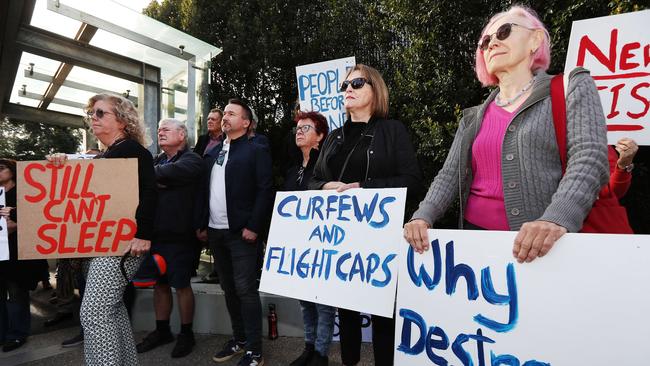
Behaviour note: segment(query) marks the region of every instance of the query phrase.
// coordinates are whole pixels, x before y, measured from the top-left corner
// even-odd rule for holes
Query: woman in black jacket
[[[143,259],[142,255],[149,251],[152,239],[157,201],[157,194],[152,154],[145,148],[144,127],[132,102],[120,96],[105,94],[99,94],[90,98],[85,108],[88,123],[95,137],[107,148],[103,153],[94,157],[103,159],[116,158],[138,158],[139,203],[135,215],[138,230],[126,250],[131,254],[121,263],[121,258],[116,256],[96,257],[85,260],[83,266],[87,281],[80,312],[80,319],[83,327],[85,364],[89,366],[114,364],[125,365],[137,365],[138,360],[130,322],[125,305],[122,299],[126,286],[135,274]],[[66,159],[65,154],[48,155],[48,160],[58,165],[65,163]]]
[[[358,63],[348,74],[341,86],[341,91],[345,92],[344,103],[348,116],[344,125],[331,133],[323,144],[310,184],[310,189],[335,189],[340,192],[352,188],[391,188],[404,187],[408,189],[407,194],[414,194],[418,189],[422,178],[410,137],[404,125],[399,121],[386,119],[388,114],[388,90],[380,73],[374,68]],[[358,312],[339,308],[339,321],[342,361],[344,365],[356,365],[360,359],[361,329],[361,319]],[[380,366],[393,364],[393,355],[394,319],[376,316],[372,316],[373,336],[374,364]]]

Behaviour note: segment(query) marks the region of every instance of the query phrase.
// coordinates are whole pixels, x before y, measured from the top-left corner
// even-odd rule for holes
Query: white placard
[[[402,244],[402,229],[406,192],[405,188],[391,189],[353,189],[340,193],[330,190],[291,192],[277,192],[262,273],[260,291],[274,294],[387,317],[393,316],[398,264],[398,253]]]
[[[438,230],[430,230],[431,249],[422,255],[415,253],[411,256],[406,245],[401,255],[396,316],[395,365],[447,365],[468,365],[466,358],[476,365],[524,365],[529,366],[552,365],[582,365],[599,366],[622,365],[644,365],[648,363],[650,336],[648,332],[650,297],[647,286],[650,281],[650,235],[565,234],[547,255],[528,264],[518,264],[512,256],[512,245],[517,232]]]
[[[608,126],[608,143],[613,144],[622,137],[632,137],[639,145],[650,145],[650,33],[647,28],[650,21],[650,10],[646,10],[604,17],[582,20],[573,22],[565,66],[565,73],[569,72],[577,66],[582,66],[590,70],[598,88]]]
[[[301,111],[313,111],[321,113],[328,119],[330,131],[342,126],[346,119],[346,111],[344,105],[344,93],[338,91],[345,78],[347,73],[355,64],[355,57],[348,57],[339,59],[305,65],[296,67],[297,83]]]
[[[0,261],[10,260],[9,253],[8,232],[7,221],[3,216],[0,220]],[[0,187],[0,207],[4,207],[6,205],[5,192],[4,187]]]

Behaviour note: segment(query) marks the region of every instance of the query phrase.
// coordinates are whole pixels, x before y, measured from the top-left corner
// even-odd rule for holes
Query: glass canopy
[[[192,139],[196,130],[196,120],[210,107],[206,105],[208,97],[200,93],[208,82],[210,62],[221,50],[202,41],[111,0],[36,0],[30,25],[47,31],[97,47],[143,63],[160,69],[159,96],[153,99],[161,104],[154,109],[159,111],[160,118],[176,118],[187,122]],[[100,92],[107,92],[127,96],[141,108],[145,107],[144,87],[145,81],[139,82],[124,79],[75,65],[68,65],[50,58],[23,51],[10,98],[11,103],[82,116],[82,107],[90,96]],[[147,127],[155,130],[156,121],[145,120]],[[85,36],[81,30],[84,24],[93,26]],[[54,87],[55,93],[47,91]],[[64,75],[56,80],[55,75]]]

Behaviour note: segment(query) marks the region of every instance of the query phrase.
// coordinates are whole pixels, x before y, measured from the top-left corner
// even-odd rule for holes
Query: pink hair
[[[534,72],[539,70],[546,71],[549,67],[551,58],[550,47],[550,37],[546,28],[537,15],[532,9],[517,5],[510,7],[507,11],[499,13],[493,16],[482,31],[480,39],[485,35],[486,30],[500,18],[507,15],[518,15],[524,17],[527,24],[521,24],[534,29],[543,29],[545,36],[541,44],[531,58],[530,69]],[[488,73],[483,55],[483,51],[481,51],[477,45],[475,56],[475,71],[478,79],[484,87],[498,84],[498,80],[495,75]]]

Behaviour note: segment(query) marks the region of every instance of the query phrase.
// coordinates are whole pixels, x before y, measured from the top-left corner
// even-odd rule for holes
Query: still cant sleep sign
[[[18,235],[18,259],[66,258],[122,255],[124,250],[137,231],[135,215],[138,204],[138,192],[137,159],[96,159],[94,160],[70,160],[65,165],[57,167],[45,161],[32,161],[18,162],[18,219],[20,223]]]

